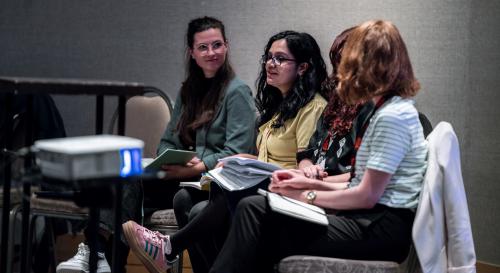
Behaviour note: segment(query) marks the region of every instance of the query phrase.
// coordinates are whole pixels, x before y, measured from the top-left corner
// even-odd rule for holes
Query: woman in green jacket
[[[192,20],[189,24],[186,37],[187,41],[186,57],[187,69],[187,78],[183,83],[179,94],[176,100],[172,117],[158,148],[158,154],[169,148],[195,151],[198,155],[185,165],[163,165],[162,169],[166,172],[166,183],[144,183],[145,207],[158,208],[172,208],[174,195],[178,190],[179,181],[198,181],[201,174],[213,168],[217,163],[218,159],[239,153],[252,153],[255,141],[255,106],[250,88],[236,77],[227,54],[229,48],[224,26],[219,20],[209,17],[204,17]],[[188,221],[187,217],[193,205],[208,198],[208,192],[186,189],[182,189],[175,202],[176,217],[179,225],[184,226]]]
[[[215,18],[203,17],[192,20],[189,24],[187,32],[186,65],[186,78],[177,97],[172,117],[158,147],[158,155],[168,148],[195,151],[198,155],[185,165],[165,165],[161,167],[166,173],[165,181],[148,181],[143,184],[145,208],[172,208],[174,196],[178,190],[179,181],[198,180],[202,173],[211,169],[216,165],[218,159],[240,153],[252,153],[255,146],[255,127],[256,111],[251,89],[236,76],[228,58],[228,44],[223,23]],[[135,185],[126,185],[124,189],[122,218],[125,222],[129,220],[140,221],[142,195]],[[176,206],[176,216],[180,226],[187,224],[187,216],[193,205],[208,198],[208,192],[182,190]],[[77,253],[73,258],[58,265],[57,272],[88,272],[88,246],[81,244]],[[97,273],[109,272],[109,266],[103,253],[99,253]],[[110,227],[99,233],[99,252],[103,252],[108,239],[101,234],[108,234],[114,229]],[[126,262],[127,253],[122,253],[123,261]],[[109,226],[105,222],[101,227]]]
[[[169,148],[195,151],[198,155],[186,165],[165,165],[161,167],[166,173],[166,183],[144,183],[145,208],[174,208],[177,222],[180,228],[184,227],[188,222],[190,212],[197,203],[195,210],[203,208],[208,198],[208,192],[189,188],[178,189],[179,181],[198,181],[201,174],[215,167],[219,159],[239,153],[254,153],[256,132],[255,128],[256,112],[254,100],[250,88],[236,77],[227,54],[229,48],[224,26],[218,19],[207,17],[192,20],[189,24],[186,37],[187,41],[186,57],[187,69],[187,76],[176,99],[173,115],[158,148],[158,154]],[[193,252],[193,267],[199,258]]]

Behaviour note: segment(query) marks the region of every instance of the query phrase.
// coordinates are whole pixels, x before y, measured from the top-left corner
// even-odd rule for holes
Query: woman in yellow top
[[[315,130],[317,121],[326,106],[327,102],[318,92],[321,84],[327,77],[326,67],[319,48],[314,38],[310,34],[291,31],[285,31],[272,36],[266,45],[264,54],[262,58],[262,68],[257,83],[257,93],[256,104],[260,115],[259,130],[257,141],[258,157],[250,155],[239,155],[261,160],[266,162],[278,164],[284,168],[297,168],[296,153],[307,148],[309,140]]]
[[[272,36],[266,46],[262,60],[262,68],[257,83],[257,94],[256,103],[260,116],[257,142],[258,156],[247,154],[238,154],[241,156],[258,159],[263,161],[277,164],[285,168],[297,168],[296,153],[307,148],[310,138],[315,130],[317,122],[328,102],[318,93],[322,82],[327,78],[326,66],[321,56],[319,47],[311,34],[285,31]],[[255,192],[255,187],[242,192],[231,192],[231,194],[222,194],[212,186],[210,200],[195,218],[192,210],[189,218],[193,220],[173,235],[165,236],[151,231],[130,220],[122,226],[130,248],[144,264],[149,272],[164,272],[180,252],[187,248],[191,258],[195,258],[194,272],[208,272],[224,243],[231,220],[227,202],[236,201],[243,196]],[[266,186],[261,183],[260,187]]]
[[[297,167],[296,152],[306,149],[310,138],[315,129],[316,122],[326,106],[326,101],[321,95],[315,94],[312,100],[300,109],[295,118],[287,120],[281,128],[274,128],[273,125],[277,120],[280,114],[277,114],[270,120],[263,124],[259,128],[259,133],[257,139],[258,155],[258,159],[263,161],[277,164],[288,169]]]

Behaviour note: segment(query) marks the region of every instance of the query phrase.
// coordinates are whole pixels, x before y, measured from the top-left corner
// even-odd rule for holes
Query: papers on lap
[[[224,163],[224,167],[217,168],[210,171],[208,173],[214,180],[217,183],[223,188],[229,191],[243,190],[254,186],[258,184],[271,176],[274,171],[282,168],[276,165],[252,159],[240,157],[229,157],[219,160]]]
[[[184,182],[180,182],[179,186],[184,187],[191,187],[195,188],[199,190],[209,191],[210,187],[210,182],[214,181],[213,180],[213,178],[207,173],[200,178],[200,181]]]
[[[293,217],[299,219],[322,225],[329,225],[328,220],[325,211],[320,207],[309,204],[290,198],[275,193],[269,192],[258,188],[258,193],[267,197],[269,205],[273,211]]]
[[[183,150],[167,149],[164,151],[154,159],[146,158],[143,159],[143,168],[147,171],[155,171],[160,169],[162,165],[183,165],[190,161],[190,160],[196,156],[196,152]]]
[[[180,182],[179,186],[184,187],[190,187],[195,188],[199,190],[208,190],[208,184],[206,184],[202,185],[201,181],[194,181],[190,182]]]

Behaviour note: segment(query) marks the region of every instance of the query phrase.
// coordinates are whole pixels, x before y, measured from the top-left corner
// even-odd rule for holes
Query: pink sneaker
[[[154,273],[165,273],[170,266],[168,264],[165,256],[165,252],[170,253],[171,251],[171,246],[168,234],[164,235],[156,231],[151,231],[144,227],[139,225],[133,221],[128,221],[122,225],[124,234],[132,251],[134,252],[139,259],[146,267],[149,272]]]

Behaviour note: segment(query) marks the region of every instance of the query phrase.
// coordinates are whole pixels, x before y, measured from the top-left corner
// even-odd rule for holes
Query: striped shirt
[[[418,113],[413,105],[414,101],[396,96],[387,101],[372,117],[356,156],[355,174],[351,182],[350,187],[359,185],[367,168],[391,174],[390,180],[378,203],[391,207],[402,208],[416,208],[427,164],[427,143],[424,137],[423,130],[418,118]]]

